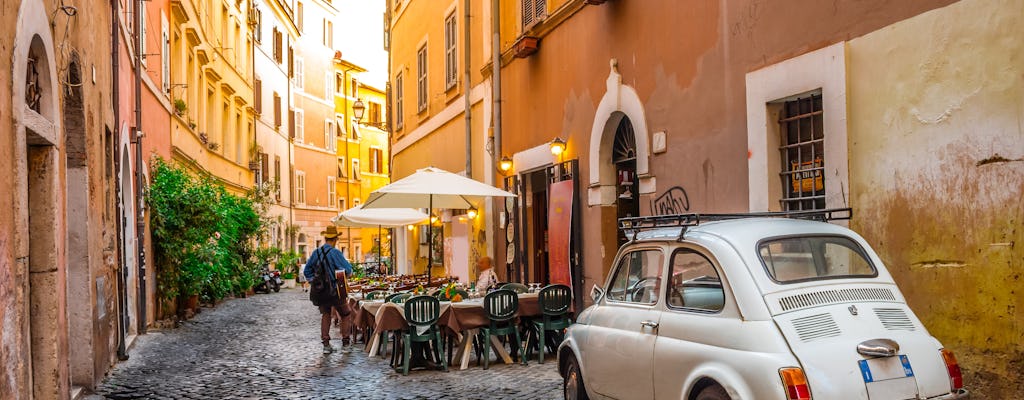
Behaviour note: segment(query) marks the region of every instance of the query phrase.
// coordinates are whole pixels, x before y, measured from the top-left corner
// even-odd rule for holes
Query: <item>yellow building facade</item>
[[[491,130],[490,82],[482,72],[490,57],[489,33],[490,2],[453,1],[442,3],[407,1],[388,1],[387,19],[390,78],[393,180],[413,174],[418,169],[431,166],[500,186],[500,176],[495,175],[493,154],[488,152]],[[488,245],[497,216],[488,202],[475,205],[480,212],[474,220],[465,216],[466,210],[435,210],[444,235],[434,247],[446,249],[432,261],[432,274],[457,276],[463,280],[476,279],[475,260],[493,252]],[[425,273],[427,265],[427,242],[424,224],[396,235],[396,264],[401,273]]]
[[[253,185],[255,129],[255,112],[253,105],[252,18],[250,1],[226,2],[206,0],[171,1],[170,49],[171,53],[171,83],[168,88],[176,111],[171,123],[172,159],[198,171],[207,172],[218,178],[231,192],[242,193]]]
[[[346,60],[335,62],[335,106],[338,119],[337,152],[338,177],[336,187],[339,212],[362,204],[371,192],[389,183],[388,136],[385,117],[386,92],[360,82],[359,77],[365,69]],[[383,256],[388,254],[388,230],[343,228],[339,247],[349,249],[345,254],[352,262],[376,261],[375,244],[384,236]]]

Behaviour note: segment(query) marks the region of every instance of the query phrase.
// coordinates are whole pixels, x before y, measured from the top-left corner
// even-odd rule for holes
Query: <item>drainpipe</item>
[[[470,10],[471,0],[464,0],[464,9],[465,13],[464,20],[464,93],[465,105],[464,115],[465,123],[465,173],[467,178],[472,178],[472,138],[471,115],[471,100],[470,96],[471,88],[471,69],[470,71],[471,57],[470,37],[471,31],[470,27],[471,15]]]
[[[496,161],[503,157],[502,146],[501,91],[501,56],[500,33],[500,25],[499,0],[492,0],[492,78],[492,90],[493,104],[492,108],[493,120],[493,131],[494,141],[492,158]]]
[[[500,0],[491,0],[492,24],[492,37],[491,41],[492,49],[492,137],[492,165],[497,165],[498,162],[504,155],[502,148],[501,87],[501,61],[500,24]],[[512,267],[506,266],[507,279],[512,281]],[[491,173],[494,174],[494,169],[491,167]],[[504,205],[498,208],[504,209]],[[520,227],[524,226],[520,223]]]
[[[286,129],[290,130],[287,136],[288,148],[288,170],[287,172],[289,180],[288,193],[288,225],[285,232],[288,236],[288,243],[290,250],[297,251],[297,233],[287,233],[294,225],[294,177],[293,159],[294,145],[293,138],[290,131],[291,127],[294,123],[293,119],[294,115],[291,111],[292,78],[286,71],[286,101],[282,107],[282,111],[289,119]],[[289,34],[287,46],[287,49],[291,49],[291,38]],[[293,61],[289,57],[289,68]],[[302,258],[305,258],[305,254],[301,254]],[[287,111],[283,110],[287,106]]]
[[[142,147],[142,129],[141,91],[142,85],[141,72],[142,44],[141,29],[143,29],[143,0],[135,0],[134,5],[135,28],[134,32],[135,50],[134,70],[135,82],[135,123],[134,136],[136,144],[135,149],[135,164],[136,228],[138,259],[139,288],[138,286],[139,306],[138,331],[142,334],[146,333],[147,320],[146,293],[145,227],[144,196],[142,192],[143,187],[142,182],[143,178],[142,171],[143,166]]]
[[[126,344],[127,321],[125,284],[126,280],[124,275],[127,271],[124,265],[125,255],[123,240],[122,221],[121,212],[118,210],[115,224],[118,244],[118,252],[120,268],[117,272],[118,320],[118,337],[117,356],[119,360],[123,361],[128,359]],[[112,137],[119,137],[120,123],[119,100],[120,100],[118,75],[119,69],[119,35],[120,29],[119,8],[119,0],[110,0],[112,21],[111,42],[111,76],[114,125],[114,133]],[[120,171],[120,163],[119,151],[115,151],[115,154],[111,155],[114,159],[115,171]],[[118,202],[123,195],[120,184],[116,184],[116,188]],[[114,148],[120,150],[120,143]]]

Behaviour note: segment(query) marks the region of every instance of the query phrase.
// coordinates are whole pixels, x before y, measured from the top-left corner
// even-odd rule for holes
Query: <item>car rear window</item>
[[[822,279],[832,279],[854,277],[870,277],[877,276],[877,272],[861,247],[848,238],[837,236],[805,236],[801,237],[789,237],[763,240],[759,245],[759,255],[766,271],[773,280],[782,283],[788,283]]]

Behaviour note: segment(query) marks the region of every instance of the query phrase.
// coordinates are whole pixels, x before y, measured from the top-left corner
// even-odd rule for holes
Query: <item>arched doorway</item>
[[[124,267],[124,290],[123,294],[125,303],[124,314],[124,330],[127,335],[136,335],[138,331],[137,321],[138,315],[138,306],[137,242],[135,216],[136,218],[131,152],[128,143],[128,129],[125,125],[122,130],[122,145],[120,157],[119,183],[120,187],[121,230],[123,247]]]
[[[635,134],[629,118],[623,115],[615,131],[612,148],[612,160],[616,173],[616,202],[617,218],[626,218],[639,216],[640,212],[639,193],[639,186],[637,176],[637,158]],[[618,230],[617,243],[619,247],[628,240],[622,230]]]
[[[4,316],[4,329],[11,337],[5,336],[5,360],[20,360],[16,363],[2,364],[9,372],[0,379],[0,397],[31,398],[65,398],[69,396],[67,353],[66,241],[65,182],[60,168],[63,144],[60,111],[60,79],[57,74],[54,42],[43,2],[21,2],[12,50],[11,111],[13,126],[1,131],[13,132],[12,149],[14,185],[11,195],[14,223],[12,280],[0,282],[1,290],[14,294],[0,300]]]

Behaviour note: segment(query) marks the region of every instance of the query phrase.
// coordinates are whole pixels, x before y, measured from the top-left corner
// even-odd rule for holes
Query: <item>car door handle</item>
[[[646,320],[642,321],[641,320],[641,325],[645,327],[649,327],[653,329],[657,329],[659,325],[659,323],[654,321]]]

